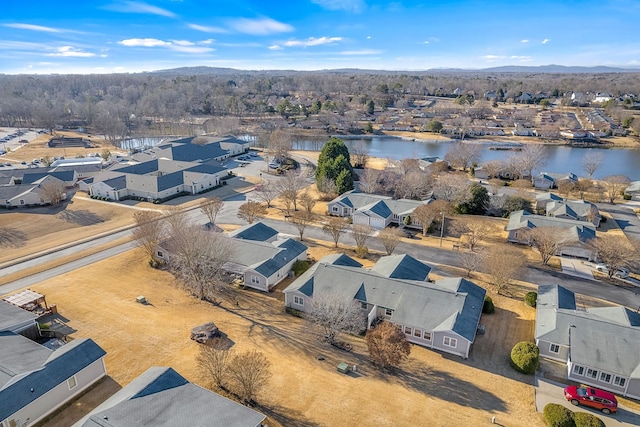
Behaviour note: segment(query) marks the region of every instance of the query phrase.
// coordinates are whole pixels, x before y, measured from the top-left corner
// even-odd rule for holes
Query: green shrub
[[[599,418],[592,414],[583,412],[576,412],[573,414],[573,418],[576,427],[605,427],[605,423]]]
[[[511,352],[511,362],[513,367],[518,371],[529,375],[533,374],[538,366],[539,360],[539,350],[535,343],[526,341],[521,341],[514,346]]]
[[[482,312],[486,314],[493,314],[495,311],[495,307],[491,297],[487,296],[486,296],[484,301],[483,306]]]
[[[298,260],[300,261],[297,261],[293,264],[292,269],[295,275],[298,276],[302,274],[309,269],[310,265],[310,262],[306,260],[301,260],[303,261]]]
[[[632,196],[631,194],[624,193],[623,195],[623,199],[626,200],[631,200]]]
[[[285,312],[296,317],[304,318],[304,312],[290,307],[285,307]]]
[[[576,427],[573,417],[573,412],[563,406],[558,404],[550,403],[545,406],[543,410],[543,414],[545,422],[549,427]]]
[[[527,306],[534,307],[535,309],[537,302],[537,293],[532,291],[527,293],[524,298],[524,301]]]

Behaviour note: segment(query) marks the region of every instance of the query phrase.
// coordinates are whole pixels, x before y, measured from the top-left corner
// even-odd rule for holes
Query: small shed
[[[28,289],[18,293],[7,297],[3,299],[4,301],[28,311],[41,315],[51,312],[51,308],[47,304],[45,296],[34,291]]]

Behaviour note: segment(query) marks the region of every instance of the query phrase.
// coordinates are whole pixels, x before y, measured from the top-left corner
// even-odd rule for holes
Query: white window
[[[391,316],[393,314],[393,310],[391,309],[385,309],[385,315],[387,316]]]
[[[610,383],[612,378],[612,375],[608,373],[604,372],[601,372],[600,375],[599,380],[603,382]]]
[[[414,331],[413,335],[416,337],[421,338],[422,336],[422,330],[418,329],[414,329]]]
[[[443,344],[446,346],[453,347],[457,347],[457,339],[445,336],[443,340]]]
[[[405,326],[404,329],[404,333],[408,335],[411,335],[412,331],[412,328],[408,326]]]
[[[578,365],[574,365],[573,368],[573,373],[577,375],[583,376],[584,374],[584,367]]]
[[[424,339],[428,341],[431,341],[431,333],[429,332],[424,332]]]
[[[294,303],[298,305],[304,305],[304,297],[294,296]]]
[[[598,371],[590,368],[588,368],[586,374],[587,377],[589,378],[596,379],[598,374]]]
[[[77,381],[75,375],[74,375],[67,380],[67,384],[70,390],[74,389],[77,385]]]
[[[618,386],[623,387],[624,387],[626,383],[626,379],[618,376],[615,376],[613,383]]]
[[[559,345],[551,343],[550,346],[549,351],[552,353],[559,353],[559,349],[560,349]]]
[[[252,274],[251,279],[251,283],[255,284],[259,284],[260,282],[260,280],[258,276],[253,276]]]

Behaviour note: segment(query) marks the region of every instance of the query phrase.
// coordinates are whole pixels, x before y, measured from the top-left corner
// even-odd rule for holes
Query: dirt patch
[[[149,268],[141,251],[134,250],[31,287],[46,296],[69,321],[68,325],[77,331],[72,337],[91,337],[107,351],[106,362],[109,373],[117,383],[124,385],[151,366],[171,366],[196,384],[208,384],[195,363],[199,345],[188,338],[192,326],[213,320],[232,342],[232,348],[238,350],[259,349],[271,360],[273,376],[268,392],[260,396],[261,409],[270,417],[270,425],[331,426],[348,426],[361,424],[390,426],[415,424],[416,420],[429,420],[430,425],[440,426],[489,424],[492,415],[510,426],[543,425],[535,411],[530,379],[513,372],[505,360],[514,342],[533,338],[533,312],[520,301],[496,296],[496,314],[482,318],[488,332],[479,339],[468,361],[413,345],[410,361],[396,373],[381,373],[370,364],[363,339],[350,336],[354,350],[348,353],[318,342],[306,323],[301,319],[285,314],[277,291],[269,294],[248,290],[238,290],[220,306],[216,307],[188,296],[169,273]],[[345,375],[335,371],[338,362],[358,365],[357,374]],[[145,295],[151,304],[142,305],[135,302],[138,295]],[[318,252],[311,251],[315,258],[328,249],[318,245]],[[325,360],[316,360],[321,354]]]

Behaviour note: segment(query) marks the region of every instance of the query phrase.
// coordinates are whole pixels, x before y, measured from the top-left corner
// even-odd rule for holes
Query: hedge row
[[[599,418],[589,413],[581,412],[574,412],[558,404],[550,403],[545,406],[543,410],[543,414],[545,422],[549,427],[605,427],[604,422]]]

